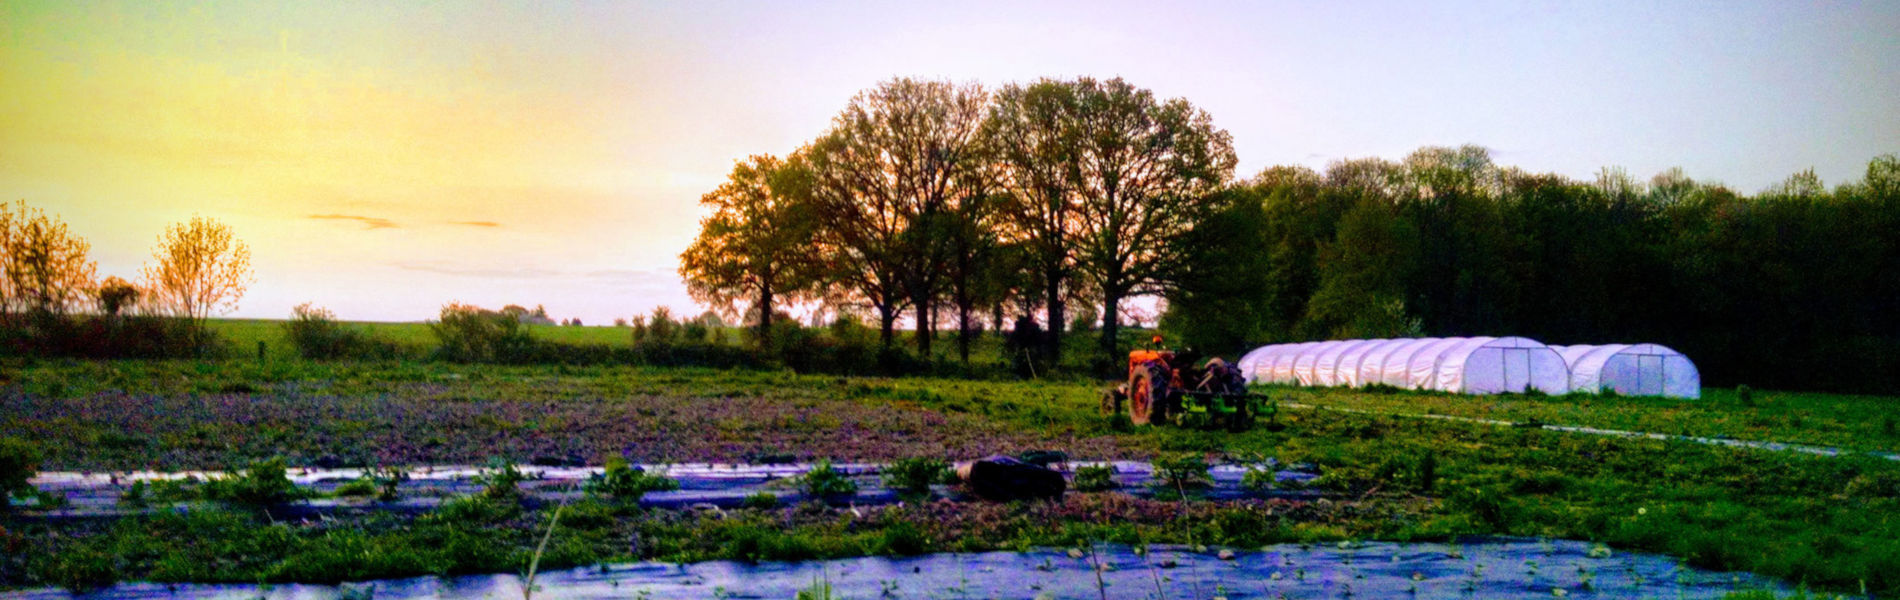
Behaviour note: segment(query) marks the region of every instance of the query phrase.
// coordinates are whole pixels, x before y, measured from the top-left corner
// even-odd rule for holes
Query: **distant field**
[[[253,356],[258,341],[265,342],[267,354],[272,357],[295,358],[297,354],[284,336],[283,320],[247,319],[213,319],[210,327],[232,342],[241,355]],[[608,326],[570,326],[538,325],[530,327],[531,335],[538,339],[569,344],[602,344],[628,347],[632,342],[632,328]],[[378,338],[417,348],[420,352],[433,347],[437,342],[426,322],[343,322],[346,326],[359,328]]]
[[[264,319],[212,319],[211,328],[230,341],[240,356],[254,356],[258,341],[265,342],[267,357],[287,359],[298,358],[296,352],[284,335],[284,321]],[[530,325],[530,335],[539,340],[571,344],[601,344],[626,347],[632,344],[632,327]],[[347,326],[359,328],[377,338],[413,347],[420,355],[437,346],[437,341],[426,322],[342,322]],[[1064,338],[1065,366],[1081,368],[1097,347],[1097,334],[1093,332],[1069,333]],[[1002,339],[992,331],[978,334],[972,349],[971,361],[984,364],[1007,362]],[[955,331],[939,332],[932,354],[941,360],[957,359],[957,335]],[[716,330],[726,343],[740,343],[743,338],[740,329],[727,327]],[[1146,339],[1149,331],[1129,328],[1122,331],[1124,343]],[[907,347],[913,347],[914,332],[898,331],[898,340]]]

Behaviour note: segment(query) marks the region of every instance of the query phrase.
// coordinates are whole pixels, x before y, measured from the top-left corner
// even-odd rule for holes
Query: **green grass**
[[[286,338],[282,320],[244,319],[215,319],[210,321],[210,328],[219,335],[232,342],[238,356],[254,357],[258,341],[266,343],[267,356],[276,359],[297,359],[295,350]],[[632,344],[632,327],[535,325],[529,328],[530,334],[538,340],[569,344],[602,345],[625,347]],[[394,342],[422,354],[435,347],[438,343],[427,323],[417,322],[342,322],[345,327],[357,328],[376,338]]]
[[[1741,403],[1732,389],[1705,388],[1700,399],[1575,394],[1563,396],[1516,395],[1475,396],[1420,392],[1374,393],[1340,388],[1330,389],[1266,386],[1260,391],[1310,404],[1389,413],[1445,415],[1519,422],[1536,422],[1655,433],[1804,444],[1867,451],[1900,452],[1900,433],[1895,424],[1900,418],[1900,399],[1891,397],[1755,390],[1751,404]]]
[[[1050,448],[1084,459],[1199,456],[1219,461],[1264,456],[1319,465],[1325,502],[1154,502],[1108,493],[1072,494],[1059,504],[940,504],[858,510],[813,506],[729,511],[728,516],[628,509],[585,503],[570,507],[543,563],[551,568],[610,560],[786,559],[1074,545],[1095,541],[1233,545],[1349,539],[1442,540],[1466,533],[1566,537],[1676,556],[1696,566],[1750,571],[1837,591],[1900,591],[1900,462],[1846,458],[1324,411],[1284,411],[1285,430],[1233,434],[1147,427],[1120,433],[1094,412],[1099,382],[852,378],[786,372],[303,362],[234,360],[227,362],[34,362],[5,364],[12,393],[0,395],[0,434],[34,441],[53,466],[178,468],[212,463],[241,464],[261,453],[413,456],[423,461],[549,447],[594,456],[671,452],[741,461],[754,451],[791,451],[843,459],[969,458],[993,449]],[[8,541],[29,549],[0,572],[37,573],[27,583],[110,565],[117,576],[170,580],[282,581],[519,569],[548,513],[468,500],[419,519],[375,514],[316,524],[275,524],[216,513],[138,517],[112,525],[7,521]],[[1548,421],[1644,430],[1759,422],[1766,437],[1819,443],[1876,429],[1891,399],[1759,392],[1754,407],[1711,393],[1702,406],[1658,399],[1476,397],[1311,390],[1275,390],[1312,404]],[[643,544],[631,552],[626,541],[637,532]]]

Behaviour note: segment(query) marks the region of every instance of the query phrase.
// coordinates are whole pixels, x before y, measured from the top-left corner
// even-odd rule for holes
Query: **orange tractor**
[[[1153,349],[1138,349],[1130,352],[1126,382],[1104,392],[1102,396],[1102,410],[1105,415],[1126,414],[1134,426],[1163,422],[1194,428],[1222,428],[1234,431],[1243,431],[1252,427],[1260,416],[1274,417],[1277,410],[1273,402],[1265,396],[1249,393],[1244,376],[1234,366],[1219,358],[1210,358],[1196,368],[1188,356],[1161,347],[1161,336],[1155,336]]]

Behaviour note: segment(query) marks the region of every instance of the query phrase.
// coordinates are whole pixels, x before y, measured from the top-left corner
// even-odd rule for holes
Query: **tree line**
[[[210,316],[232,311],[252,280],[248,247],[225,224],[202,216],[171,225],[159,236],[151,261],[142,268],[136,282],[116,276],[98,277],[88,241],[71,233],[63,221],[21,201],[0,205],[0,328],[0,353],[27,355],[134,356],[176,356],[204,354],[213,340],[205,326]]]
[[[1230,136],[1185,99],[1163,100],[1120,79],[1077,78],[1000,87],[895,78],[855,96],[820,136],[785,156],[757,155],[738,162],[723,184],[700,199],[708,214],[679,269],[694,298],[754,328],[765,342],[784,306],[795,304],[876,322],[882,346],[891,348],[898,320],[908,318],[917,351],[930,357],[935,332],[953,325],[964,361],[977,330],[1038,329],[1041,359],[1060,362],[1062,328],[1072,311],[1096,314],[1100,324],[1095,365],[1112,372],[1129,297],[1162,298],[1161,328],[1180,343],[1227,356],[1263,343],[1356,337],[1522,335],[1553,343],[1656,342],[1679,348],[1698,362],[1710,383],[1889,391],[1900,386],[1900,167],[1892,154],[1874,159],[1862,180],[1829,189],[1809,170],[1751,196],[1670,170],[1644,181],[1612,168],[1588,182],[1496,164],[1483,147],[1426,147],[1397,160],[1339,160],[1322,171],[1280,165],[1237,181]]]
[[[959,355],[967,362],[973,338],[984,322],[999,330],[1010,316],[1038,312],[1049,326],[1039,344],[1045,362],[1059,362],[1063,324],[1071,306],[1101,306],[1100,348],[1112,355],[1122,320],[1117,309],[1126,298],[1162,292],[1186,266],[1178,239],[1215,212],[1236,161],[1229,134],[1213,125],[1210,115],[1181,99],[1161,99],[1120,79],[1080,79],[1007,85],[992,92],[980,86],[896,78],[854,97],[825,134],[786,157],[754,156],[737,164],[725,183],[701,199],[710,212],[698,237],[681,256],[680,271],[693,297],[757,327],[761,339],[769,338],[775,313],[787,303],[805,303],[876,321],[881,345],[892,347],[896,322],[908,313],[918,354],[931,357],[934,334],[946,317],[955,323]]]

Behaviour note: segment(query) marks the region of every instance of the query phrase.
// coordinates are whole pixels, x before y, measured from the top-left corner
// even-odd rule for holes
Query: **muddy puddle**
[[[1454,544],[1366,543],[1273,546],[1245,551],[1158,545],[1143,553],[1127,546],[1098,546],[1096,556],[1064,549],[757,564],[723,561],[690,564],[638,563],[595,566],[544,573],[537,577],[535,598],[562,599],[792,598],[801,590],[828,583],[834,598],[1101,598],[1324,598],[1550,599],[1555,598],[1719,598],[1733,591],[1759,589],[1788,594],[1792,589],[1784,583],[1744,573],[1716,572],[1686,567],[1670,557],[1614,551],[1587,542],[1482,537]],[[468,598],[521,599],[522,577],[505,574],[451,577],[424,577],[333,585],[123,584],[84,595],[85,600],[286,600]],[[67,600],[75,597],[60,589],[0,593],[8,600]]]

